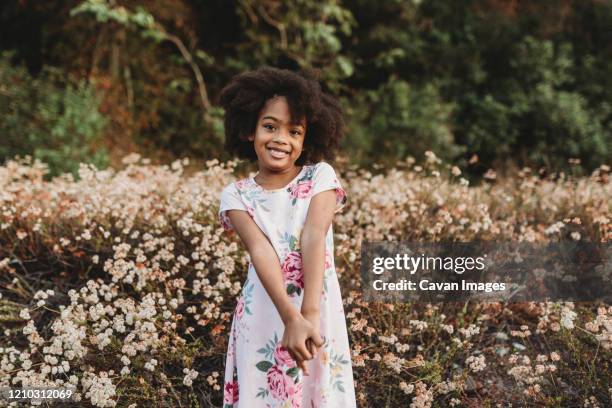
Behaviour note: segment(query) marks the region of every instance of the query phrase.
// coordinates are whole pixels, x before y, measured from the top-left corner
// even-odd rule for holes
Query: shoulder
[[[313,166],[314,171],[313,172],[315,178],[320,179],[332,179],[332,180],[337,178],[336,172],[332,165],[326,162],[322,161],[317,163]]]
[[[236,189],[235,182],[233,182],[228,184],[222,189],[221,194],[222,195],[223,195],[234,192]]]
[[[244,178],[231,183],[230,183],[223,188],[222,193],[223,194],[237,194],[247,186],[249,180],[248,178]]]
[[[222,190],[220,195],[221,201],[227,200],[231,200],[239,197],[240,194],[235,182],[232,182],[224,187]]]
[[[334,173],[335,175],[335,171],[333,167],[328,163],[324,161],[322,161],[315,164],[315,165],[318,172],[330,173]]]
[[[307,165],[306,166],[306,175],[315,176],[319,174],[322,174],[335,173],[334,169],[333,168],[329,163],[322,161],[319,162]]]
[[[313,163],[304,165],[303,174],[298,181],[298,184],[303,183],[311,183],[315,182],[320,179],[321,175],[326,173],[330,170],[325,167],[327,166],[331,168],[328,163],[322,162]]]
[[[339,183],[338,177],[333,167],[327,162],[322,161],[317,163],[312,166],[312,174],[311,178],[313,186],[314,191],[317,192],[332,188],[336,188],[340,186],[340,181]]]

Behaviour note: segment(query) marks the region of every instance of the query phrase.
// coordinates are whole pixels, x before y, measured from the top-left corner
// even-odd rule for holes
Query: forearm
[[[325,232],[321,230],[305,230],[303,232],[300,243],[302,251],[302,263],[304,278],[304,294],[301,309],[302,313],[319,313],[323,282],[325,258]]]
[[[274,249],[270,243],[266,241],[265,243],[259,243],[256,247],[251,249],[249,253],[257,274],[265,289],[275,306],[284,324],[285,324],[299,313],[292,304],[286,292],[284,281],[278,257]]]

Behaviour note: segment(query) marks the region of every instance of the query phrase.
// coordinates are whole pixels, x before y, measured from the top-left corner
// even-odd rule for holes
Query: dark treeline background
[[[491,167],[500,170],[525,166],[587,171],[609,161],[612,139],[612,5],[609,1],[565,0],[532,2],[492,0],[453,1],[309,0],[292,1],[260,0],[185,0],[127,1],[18,0],[0,3],[0,161],[18,154],[32,154],[50,164],[54,174],[75,170],[80,160],[106,167],[127,152],[138,151],[163,161],[186,156],[203,159],[228,158],[223,151],[222,111],[217,107],[217,94],[233,75],[265,64],[284,68],[319,67],[324,88],[341,99],[350,126],[342,150],[353,163],[368,167],[376,163],[390,165],[411,155],[420,160],[426,149],[476,175]]]

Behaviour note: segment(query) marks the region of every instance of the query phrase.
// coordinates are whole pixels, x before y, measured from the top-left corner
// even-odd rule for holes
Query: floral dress
[[[347,328],[339,284],[334,265],[333,229],[330,225],[325,242],[324,280],[320,306],[320,333],[324,341],[315,358],[306,362],[309,372],[305,377],[286,349],[280,345],[284,330],[284,325],[276,308],[262,284],[251,261],[233,316],[227,353],[224,382],[224,408],[289,408],[293,407],[318,408],[343,408],[356,407],[355,393]],[[303,166],[299,174],[284,188],[267,190],[256,183],[253,177],[243,179],[226,186],[221,194],[219,217],[221,224],[226,231],[234,231],[226,210],[235,209],[247,211],[272,244],[279,258],[287,295],[297,310],[301,308],[304,285],[300,241],[301,231],[305,223],[310,201],[317,193],[332,189],[336,191],[336,213],[345,205],[347,198],[332,166],[325,162]]]

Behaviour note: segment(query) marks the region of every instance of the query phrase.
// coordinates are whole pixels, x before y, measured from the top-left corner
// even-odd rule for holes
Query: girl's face
[[[286,98],[281,95],[268,100],[260,113],[254,135],[249,136],[248,140],[253,141],[255,151],[257,155],[260,169],[265,169],[276,172],[291,169],[301,154],[306,132],[306,124],[303,120],[299,123],[291,123],[290,113]]]

